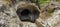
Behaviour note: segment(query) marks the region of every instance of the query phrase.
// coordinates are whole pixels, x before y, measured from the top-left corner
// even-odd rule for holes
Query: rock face
[[[20,26],[19,22],[20,22],[14,10],[13,9],[15,8],[11,8],[8,3],[7,1],[4,1],[0,0],[0,4],[1,2],[0,7],[0,27],[20,27],[19,24]],[[5,3],[7,2],[7,4]]]
[[[38,26],[42,24],[44,27],[60,27],[59,25],[60,25],[59,21],[60,23],[60,17],[59,13],[60,15],[60,10],[55,10],[55,11],[52,15],[52,16],[45,20],[39,19],[37,19],[36,23],[39,23],[37,24]]]
[[[23,2],[21,2],[14,7],[18,6],[17,7],[16,10],[17,8],[16,12],[19,17],[22,21],[28,21],[35,22],[35,21],[39,16],[40,12],[37,6],[33,3],[28,3],[21,1]]]
[[[33,12],[31,12],[32,13],[31,16],[32,18],[31,18],[31,21],[33,20],[34,21],[35,19],[34,18],[35,16],[33,15],[33,13],[35,11],[36,13],[34,13],[35,15],[37,15],[36,19],[39,16],[39,10],[38,10],[39,9],[38,6],[35,5],[35,3],[27,2],[27,1],[20,1],[19,3],[16,4],[12,4],[12,2],[10,0],[0,0],[0,27],[37,27],[37,25],[35,23],[30,23],[30,21],[29,22],[23,22],[20,20],[20,18],[19,18],[20,16],[18,16],[19,14],[17,15],[17,12],[16,11],[18,10],[18,8],[27,8],[29,10],[31,9],[31,11],[33,11]],[[30,20],[30,17],[29,20]],[[22,11],[22,9],[21,10]],[[36,10],[36,11],[35,10]],[[38,12],[37,12],[38,11]],[[30,13],[29,13],[30,14]],[[33,16],[33,17],[32,16]]]
[[[60,25],[59,21],[60,22],[60,17],[59,17],[60,16],[60,7],[59,6],[60,6],[59,4],[59,2],[51,2],[45,8],[43,7],[44,9],[43,9],[44,10],[43,13],[45,13],[43,16],[43,17],[40,17],[39,19],[36,20],[36,23],[39,27],[60,27],[59,25]],[[46,13],[49,13],[48,11],[50,11],[50,9],[54,9],[51,14],[51,12],[49,17],[46,16],[45,18],[44,15],[48,15],[48,14],[46,14]],[[41,13],[40,13],[40,16],[41,16]],[[51,4],[53,4],[52,6]],[[56,3],[58,3],[56,4]],[[46,11],[46,10],[48,10]]]
[[[0,27],[60,27],[60,5],[59,2],[50,2],[49,4],[46,5],[44,4],[45,6],[44,6],[41,8],[42,10],[39,10],[38,6],[35,3],[31,3],[31,2],[25,1],[23,0],[24,1],[16,0],[15,2],[14,0],[0,0]],[[21,12],[22,11],[22,16],[25,16],[25,15],[28,16],[29,15],[30,17],[32,17],[32,18],[28,18],[28,20],[31,20],[32,22],[29,21],[21,21],[21,19],[20,18],[21,16],[19,16],[21,13],[17,13],[17,10],[19,10],[18,12]],[[22,11],[23,10],[27,8],[28,10],[27,11],[25,10],[25,11]],[[24,12],[28,12],[26,14]],[[35,20],[35,22],[34,23],[32,23]],[[22,7],[23,9],[21,9]],[[22,18],[24,20],[23,17]],[[36,18],[36,19],[33,18]],[[28,11],[28,10],[30,10]],[[34,12],[35,11],[35,13]],[[32,12],[30,13],[30,12]],[[39,12],[41,12],[39,13]],[[23,14],[25,14],[23,15]],[[34,14],[36,14],[34,15]],[[49,15],[51,15],[49,16]],[[34,0],[33,0],[34,1]],[[13,2],[13,3],[12,2]],[[15,4],[16,3],[16,4]],[[57,4],[56,4],[57,3]],[[20,9],[20,10],[19,10]],[[36,11],[37,10],[37,11]],[[52,11],[51,10],[52,10]],[[32,13],[32,14],[31,13]],[[34,13],[34,14],[33,14]],[[25,18],[25,17],[24,17]]]

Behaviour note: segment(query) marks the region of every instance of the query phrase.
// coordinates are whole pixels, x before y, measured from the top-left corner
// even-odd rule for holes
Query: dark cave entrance
[[[16,12],[19,17],[20,20],[23,21],[35,22],[35,21],[39,16],[39,11],[37,10],[33,10],[32,13],[30,9],[25,9],[19,8]]]
[[[29,16],[27,15],[31,12],[27,9],[24,9],[21,13],[22,16]]]

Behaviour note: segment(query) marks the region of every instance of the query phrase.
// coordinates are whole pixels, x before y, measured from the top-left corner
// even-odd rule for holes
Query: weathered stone
[[[22,1],[20,3],[15,6],[17,10],[16,12],[20,19],[20,20],[24,21],[28,21],[35,22],[36,19],[39,18],[40,11],[39,10],[38,6],[35,6],[37,5],[33,3],[29,3]]]

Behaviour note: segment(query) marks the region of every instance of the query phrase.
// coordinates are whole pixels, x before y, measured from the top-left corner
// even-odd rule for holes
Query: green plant
[[[48,2],[50,1],[48,0],[38,0],[38,3],[41,4]]]

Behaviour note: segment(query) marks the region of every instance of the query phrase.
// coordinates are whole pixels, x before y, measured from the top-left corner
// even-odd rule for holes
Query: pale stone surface
[[[44,13],[45,11],[45,16],[46,16],[46,12],[48,12],[46,10],[52,9],[56,9],[51,13],[51,15],[52,16],[48,17],[45,18],[43,14],[42,14],[43,18],[40,17],[40,18],[35,21],[39,24],[37,25],[40,27],[39,25],[42,25],[44,27],[60,27],[60,3],[59,2],[55,2],[53,1],[51,2],[47,5],[46,4],[45,9],[43,6],[44,11],[41,13]],[[54,5],[51,5],[52,4]]]
[[[56,3],[58,4],[54,6],[51,8],[56,8],[58,9],[54,11],[51,16],[45,19],[42,19],[39,15],[39,19],[37,19],[35,23],[28,22],[24,22],[20,21],[19,17],[17,16],[16,11],[18,9],[14,9],[17,7],[11,6],[13,7],[8,6],[9,3],[9,1],[7,5],[6,3],[8,2],[4,1],[4,2],[1,0],[0,1],[0,27],[60,27],[60,9],[56,7],[60,7],[59,3]],[[4,3],[6,8],[3,7],[3,9],[1,9],[3,5]],[[51,7],[51,3],[50,6],[48,7]],[[35,6],[34,3],[33,5]],[[44,16],[43,18],[45,18]],[[54,4],[55,4],[55,3],[54,2]],[[31,3],[31,5],[32,5],[32,4]]]
[[[0,0],[0,2],[1,4],[0,4],[0,27],[37,27],[37,25],[35,23],[26,22],[26,23],[25,22],[21,22],[18,16],[17,16],[15,7],[13,6],[11,7],[9,6],[9,4],[8,4],[9,2],[6,1]],[[3,4],[5,4],[3,5]],[[7,4],[6,4],[7,3]],[[2,7],[3,6],[3,7]],[[5,7],[4,6],[5,6]]]
[[[36,22],[44,27],[60,27],[60,10],[55,10],[52,14],[52,16],[45,20],[41,19],[37,19],[37,21]]]
[[[28,22],[22,22],[23,26],[22,24],[22,27],[36,27],[38,26],[34,23]]]

